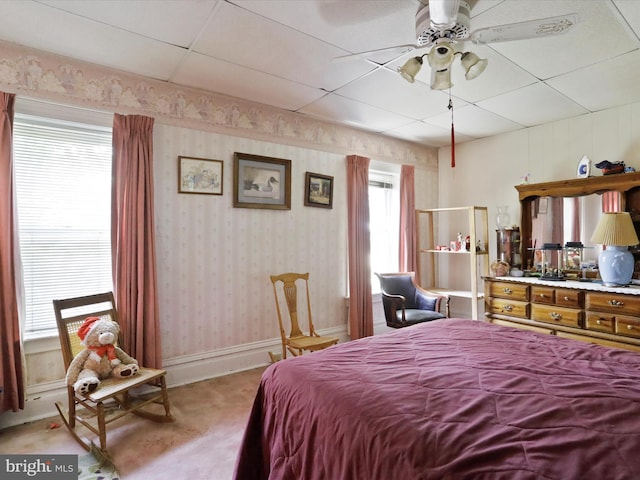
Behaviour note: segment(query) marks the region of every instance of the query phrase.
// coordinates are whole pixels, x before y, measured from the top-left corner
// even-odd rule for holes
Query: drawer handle
[[[553,320],[558,320],[562,319],[562,315],[556,312],[551,312],[550,315]]]
[[[540,298],[544,298],[547,296],[543,293],[540,293],[539,296]]]
[[[511,305],[506,305],[503,307],[503,311],[510,312],[514,309],[513,308]]]
[[[564,301],[569,301],[570,300],[568,296],[565,296],[563,297]]]
[[[596,320],[596,324],[598,325],[602,325],[602,323],[603,323],[601,319],[597,319],[599,320]]]
[[[503,288],[503,293],[508,294],[512,294],[513,292],[513,290],[507,287]]]
[[[624,305],[624,302],[619,300],[612,299],[607,302],[610,306],[616,307],[620,307]]]
[[[628,324],[627,327],[628,330],[633,330],[633,325]]]

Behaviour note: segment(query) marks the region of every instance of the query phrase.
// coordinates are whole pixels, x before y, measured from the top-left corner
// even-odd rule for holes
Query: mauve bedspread
[[[640,479],[640,354],[470,320],[446,319],[410,327],[387,334],[341,344],[326,350],[274,364],[264,372],[237,461],[236,480],[268,479],[312,480],[525,479]]]

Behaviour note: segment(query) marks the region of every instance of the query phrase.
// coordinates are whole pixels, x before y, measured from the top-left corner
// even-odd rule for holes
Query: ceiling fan
[[[423,0],[415,16],[417,45],[402,45],[347,55],[337,58],[346,58],[361,57],[380,52],[403,48],[408,51],[431,47],[429,53],[409,59],[398,71],[407,81],[414,82],[416,76],[420,70],[425,56],[431,68],[431,89],[440,90],[452,87],[450,68],[456,55],[460,55],[460,60],[467,80],[474,79],[486,69],[488,63],[487,59],[480,59],[475,53],[468,51],[463,52],[455,50],[454,45],[459,42],[468,41],[477,44],[483,44],[537,38],[565,33],[578,23],[578,15],[574,13],[570,14],[522,22],[470,30],[470,20],[471,10],[478,0]]]

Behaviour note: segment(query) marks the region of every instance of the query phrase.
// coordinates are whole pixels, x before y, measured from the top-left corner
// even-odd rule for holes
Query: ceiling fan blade
[[[579,16],[575,13],[566,15],[552,17],[517,23],[507,24],[498,26],[483,28],[473,31],[470,35],[468,39],[477,44],[484,43],[492,43],[535,38],[562,34],[567,32],[579,22]]]
[[[455,26],[457,19],[458,12],[460,4],[460,0],[429,0],[429,4],[428,4],[432,26],[439,30],[444,30],[452,28]]]
[[[404,54],[422,47],[417,45],[409,44],[405,45],[400,45],[378,49],[349,54],[336,57],[335,56],[333,60],[338,62],[348,60],[359,58],[367,57],[367,56],[379,53],[390,52],[396,50],[403,50],[397,55],[402,55]]]

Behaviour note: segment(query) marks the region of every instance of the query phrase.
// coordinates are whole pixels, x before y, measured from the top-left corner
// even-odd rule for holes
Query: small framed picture
[[[234,182],[233,187],[234,191],[233,206],[239,208],[250,208],[291,210],[291,160],[281,159],[241,153],[235,152],[234,157]]]
[[[333,185],[333,181],[334,177],[310,172],[306,172],[305,177],[305,190],[304,205],[307,206],[332,209]]]
[[[178,156],[178,193],[189,193],[219,195],[223,194],[223,161],[192,157]]]
[[[538,200],[538,208],[537,213],[540,214],[547,214],[548,212],[548,205],[549,201],[548,197],[540,197]]]

